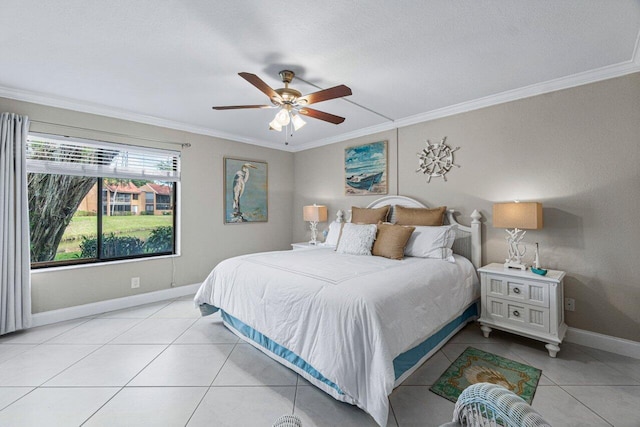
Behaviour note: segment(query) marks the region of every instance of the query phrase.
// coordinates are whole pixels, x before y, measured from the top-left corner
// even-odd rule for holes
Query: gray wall
[[[193,146],[182,151],[182,181],[179,194],[181,206],[180,229],[181,256],[170,259],[154,259],[69,268],[35,271],[32,275],[33,313],[40,312],[169,288],[171,283],[174,263],[176,285],[200,283],[218,262],[228,257],[249,252],[289,249],[292,238],[293,155],[286,152],[121,120],[0,98],[0,110],[27,115],[34,120],[96,130],[92,131],[33,123],[30,130],[109,141],[176,149],[180,147],[151,143],[132,138],[114,136],[97,131],[103,131],[165,141],[188,142]],[[268,161],[269,175],[269,222],[263,223],[232,225],[223,225],[223,159],[226,156]],[[130,278],[141,277],[141,288],[130,289]]]
[[[506,253],[503,231],[491,228],[491,207],[494,202],[515,200],[543,202],[545,221],[544,230],[527,232],[526,242],[540,242],[543,266],[567,271],[565,294],[576,299],[576,312],[567,312],[567,323],[574,327],[640,341],[640,269],[638,261],[640,228],[636,215],[640,210],[640,74],[632,75],[504,104],[293,154],[174,130],[0,98],[0,110],[26,114],[35,120],[155,139],[192,143],[192,147],[183,151],[183,179],[181,189],[181,257],[161,259],[37,272],[32,276],[34,313],[169,288],[174,264],[177,285],[200,283],[218,261],[234,255],[265,250],[288,249],[291,242],[309,240],[307,224],[302,221],[302,206],[312,203],[328,204],[332,218],[336,210],[365,205],[378,197],[344,196],[344,147],[382,140],[389,140],[389,193],[412,196],[431,206],[446,205],[461,211],[460,222],[467,223],[472,209],[479,209],[484,216],[484,262],[500,262]],[[264,224],[222,225],[222,160],[224,156],[244,157],[269,162],[269,222]],[[445,135],[452,146],[461,146],[454,159],[462,167],[451,170],[447,182],[437,179],[428,184],[422,174],[416,174],[417,156],[427,138],[434,142]],[[32,130],[126,143],[154,145],[140,140],[71,128],[33,123]],[[141,276],[141,289],[130,290],[130,277]]]
[[[543,267],[566,270],[565,294],[576,299],[576,311],[565,313],[569,326],[633,340],[640,341],[640,222],[637,217],[640,207],[640,73],[623,77],[503,104],[374,135],[297,153],[294,158],[295,195],[293,201],[294,241],[309,240],[308,226],[302,221],[302,206],[313,202],[328,204],[331,219],[337,210],[366,205],[377,197],[344,197],[344,147],[385,139],[389,141],[389,159],[390,193],[413,197],[430,206],[446,205],[461,212],[460,221],[467,224],[472,209],[477,209],[484,215],[483,262],[503,262],[507,250],[503,230],[492,228],[492,203],[515,200],[543,202],[545,229],[527,232],[526,243],[539,242]],[[422,149],[426,140],[438,141],[446,135],[449,145],[462,147],[455,154],[455,163],[460,164],[447,175],[448,183],[439,178],[427,183],[423,175],[415,172],[418,164],[416,153]],[[526,259],[531,260],[534,251],[531,245]]]

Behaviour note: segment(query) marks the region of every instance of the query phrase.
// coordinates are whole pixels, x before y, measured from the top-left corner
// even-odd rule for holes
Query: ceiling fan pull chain
[[[289,129],[288,131],[290,125],[288,124],[286,125],[285,126],[285,145],[286,145],[290,144],[288,142]]]

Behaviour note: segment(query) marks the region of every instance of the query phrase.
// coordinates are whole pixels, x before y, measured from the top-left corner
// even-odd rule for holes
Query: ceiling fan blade
[[[280,95],[272,88],[261,79],[254,74],[249,73],[245,72],[240,72],[239,75],[254,86],[267,95],[270,99],[275,101],[282,104],[282,99]]]
[[[309,108],[303,108],[299,110],[299,113],[313,118],[329,122],[337,125],[345,121],[345,118],[328,113],[313,109]]]
[[[331,88],[325,89],[320,91],[305,95],[301,97],[297,98],[296,102],[303,105],[308,105],[328,100],[348,96],[353,94],[350,88],[344,85],[340,85]]]
[[[215,110],[223,110],[244,109],[251,109],[262,108],[260,109],[269,108],[274,108],[273,106],[269,105],[239,105],[237,106],[217,106],[211,107]]]

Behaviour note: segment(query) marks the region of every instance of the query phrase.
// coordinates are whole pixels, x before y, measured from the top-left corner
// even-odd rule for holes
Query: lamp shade
[[[323,222],[327,221],[327,207],[325,206],[311,205],[313,206],[303,206],[303,215],[304,221],[314,222]]]
[[[509,203],[498,203],[493,205],[493,227],[498,228],[503,228],[512,229],[516,228],[523,229],[541,229],[543,226],[543,219],[542,204],[535,202],[513,202]]]

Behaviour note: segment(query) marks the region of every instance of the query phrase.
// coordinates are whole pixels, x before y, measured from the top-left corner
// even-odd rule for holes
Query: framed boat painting
[[[224,157],[224,224],[238,224],[254,222],[268,222],[268,172],[267,163],[262,161],[234,159]]]
[[[351,147],[345,148],[345,195],[376,195],[388,193],[387,148],[387,141],[380,141],[372,143]]]

